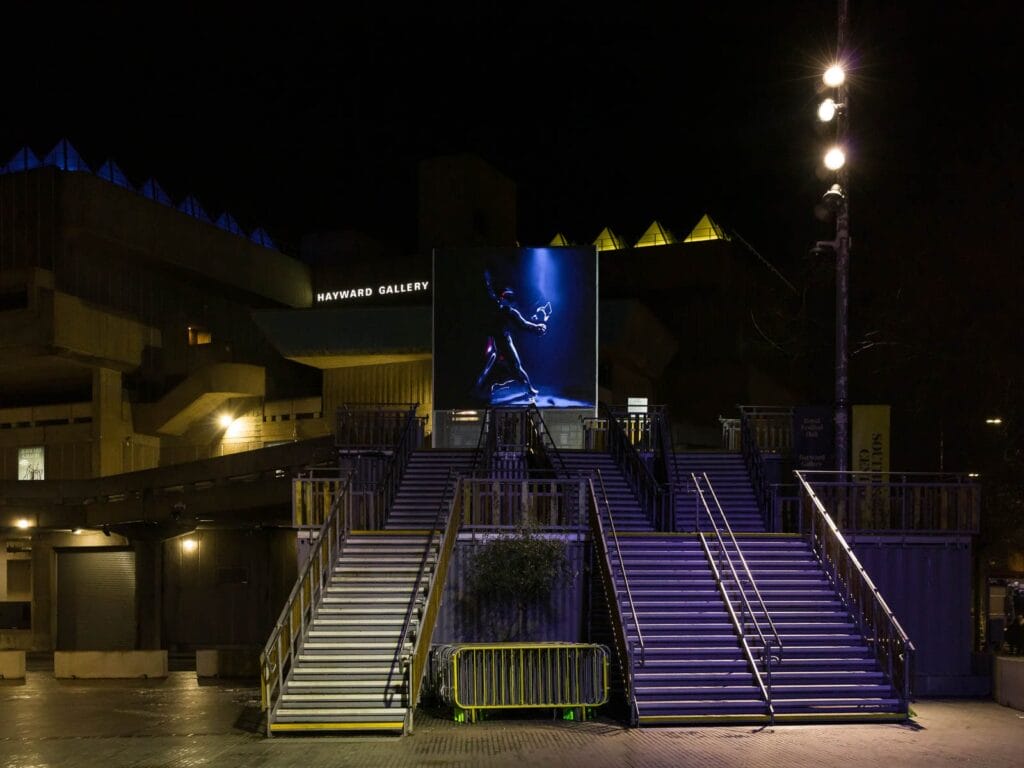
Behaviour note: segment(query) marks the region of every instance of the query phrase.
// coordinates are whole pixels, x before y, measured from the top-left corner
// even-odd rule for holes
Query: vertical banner
[[[859,472],[883,473],[890,471],[890,405],[852,405],[852,469]]]
[[[888,478],[883,474],[890,471],[890,405],[852,405],[852,469],[856,472],[872,473],[867,476],[858,477],[854,475],[855,482],[864,484],[863,488],[858,487],[856,512],[857,518],[854,522],[855,529],[866,531],[890,529],[893,525],[890,515],[891,508],[888,495]]]
[[[825,470],[833,468],[834,440],[834,426],[832,409],[827,406],[796,406],[793,410],[793,457],[797,469],[806,470]]]

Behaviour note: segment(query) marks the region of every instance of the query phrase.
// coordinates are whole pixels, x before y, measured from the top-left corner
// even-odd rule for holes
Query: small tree
[[[570,574],[570,567],[565,540],[543,537],[530,527],[521,527],[513,534],[495,537],[482,546],[470,561],[468,584],[480,601],[489,603],[491,608],[513,608],[514,612],[504,629],[502,640],[525,639],[527,632],[527,610],[532,606],[549,600],[559,579]]]

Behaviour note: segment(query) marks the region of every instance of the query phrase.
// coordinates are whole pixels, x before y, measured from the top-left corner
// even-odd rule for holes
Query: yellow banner
[[[890,405],[852,405],[852,457],[851,468],[856,471],[879,473],[890,471]]]

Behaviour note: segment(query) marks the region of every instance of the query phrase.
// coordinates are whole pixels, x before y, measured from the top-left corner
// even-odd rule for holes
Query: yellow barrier
[[[481,710],[496,709],[547,708],[579,711],[583,718],[588,710],[605,704],[608,699],[608,650],[604,646],[572,643],[498,643],[494,644],[462,644],[442,646],[435,650],[435,666],[439,679],[439,693],[442,700],[456,709],[456,720],[475,722]]]

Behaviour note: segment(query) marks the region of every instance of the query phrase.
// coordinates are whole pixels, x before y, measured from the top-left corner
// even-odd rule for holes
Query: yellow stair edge
[[[770,720],[767,715],[749,714],[709,714],[705,715],[655,715],[641,716],[637,719],[640,725],[648,724],[661,725],[684,724],[692,724],[739,723],[743,724],[754,723],[766,723]]]
[[[874,713],[799,713],[779,714],[775,715],[775,723],[806,723],[828,721],[834,722],[838,721],[849,722],[903,722],[911,718],[907,713],[876,712]]]
[[[273,732],[279,731],[283,732],[294,731],[329,731],[352,730],[387,730],[404,731],[404,723],[386,722],[355,722],[333,723],[301,722],[294,723],[272,723],[269,729]]]

